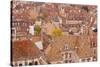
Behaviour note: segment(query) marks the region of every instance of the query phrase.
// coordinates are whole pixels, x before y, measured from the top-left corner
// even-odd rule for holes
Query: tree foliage
[[[35,31],[35,35],[39,35],[41,33],[41,29],[39,25],[35,25],[34,29]]]
[[[54,30],[53,28],[52,35],[52,36],[57,37],[61,36],[62,34],[62,30],[57,28],[55,28]]]

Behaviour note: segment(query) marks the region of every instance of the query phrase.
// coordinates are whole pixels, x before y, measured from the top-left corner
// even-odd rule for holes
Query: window
[[[65,63],[68,63],[68,60],[65,60]]]
[[[86,59],[82,59],[82,62],[86,61],[84,60]]]
[[[91,43],[91,48],[96,47],[96,43],[94,42]]]
[[[19,65],[20,66],[22,66],[21,62]]]
[[[29,65],[33,65],[32,61],[31,63],[30,61]]]
[[[20,23],[20,22],[15,23],[17,24],[18,27]]]
[[[70,53],[69,53],[69,57],[70,59],[72,54]]]
[[[14,23],[14,26],[17,26],[17,23]]]
[[[14,66],[17,66],[17,64],[16,62]]]
[[[96,43],[94,41],[93,43],[93,47],[96,47]]]
[[[90,60],[90,58],[87,58],[88,63]]]
[[[68,53],[65,53],[65,57],[68,58]]]
[[[51,64],[49,61],[46,63]]]
[[[25,61],[25,65],[28,65],[27,61],[26,63]]]
[[[93,61],[96,61],[97,59],[95,55],[93,58]]]
[[[73,62],[71,61],[73,60],[69,60],[69,63]]]
[[[38,65],[38,62],[36,61],[35,60],[34,65]]]
[[[61,55],[64,56],[64,54]]]

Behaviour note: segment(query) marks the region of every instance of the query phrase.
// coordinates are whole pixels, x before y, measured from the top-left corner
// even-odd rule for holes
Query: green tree
[[[35,25],[34,30],[35,31],[35,35],[40,35],[41,31],[41,29],[39,25]]]
[[[52,36],[57,37],[61,36],[62,34],[62,30],[58,28],[54,28],[56,29],[53,29],[52,34]]]

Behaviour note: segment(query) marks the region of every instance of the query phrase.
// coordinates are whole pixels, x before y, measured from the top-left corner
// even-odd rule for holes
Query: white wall
[[[34,35],[34,25],[30,25],[32,26],[29,26],[29,33],[33,35]]]

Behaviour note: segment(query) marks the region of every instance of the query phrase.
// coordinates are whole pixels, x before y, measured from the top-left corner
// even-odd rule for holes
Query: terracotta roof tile
[[[23,40],[21,41],[16,41],[12,42],[12,61],[16,61],[28,59],[32,59],[39,56],[40,52],[38,48],[33,44],[32,43],[30,40]]]

